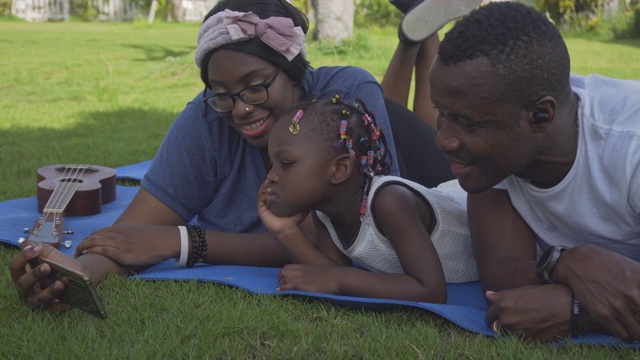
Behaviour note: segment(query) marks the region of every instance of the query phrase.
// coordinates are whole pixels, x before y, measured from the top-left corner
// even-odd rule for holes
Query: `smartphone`
[[[44,288],[49,286],[57,280],[61,280],[65,285],[65,290],[57,297],[62,301],[75,307],[81,310],[103,319],[107,317],[106,312],[101,300],[98,295],[88,276],[78,271],[68,268],[68,267],[46,258],[38,257],[30,262],[30,266],[32,269],[41,264],[46,263],[51,267],[51,272],[40,281],[40,285]]]

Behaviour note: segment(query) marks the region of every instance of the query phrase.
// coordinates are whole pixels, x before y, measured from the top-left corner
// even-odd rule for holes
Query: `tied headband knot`
[[[300,53],[305,57],[305,51],[304,47],[305,35],[301,27],[295,26],[292,19],[285,17],[273,17],[262,19],[252,12],[238,12],[226,10],[210,17],[201,27],[198,37],[198,46],[196,52],[196,63],[200,69],[204,66],[203,61],[206,54],[212,50],[228,43],[257,38],[284,56],[290,61]]]

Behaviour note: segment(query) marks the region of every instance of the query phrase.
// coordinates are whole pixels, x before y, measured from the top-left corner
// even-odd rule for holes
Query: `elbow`
[[[430,302],[438,304],[445,304],[447,301],[447,295],[446,288],[441,291],[436,291],[432,298],[433,298]]]
[[[418,301],[422,302],[438,304],[445,304],[447,301],[447,291],[446,284],[444,283],[434,286],[427,286],[423,287],[423,290],[420,295],[420,299]]]

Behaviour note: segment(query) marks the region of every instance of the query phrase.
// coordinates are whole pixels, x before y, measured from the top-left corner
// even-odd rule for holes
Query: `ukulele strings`
[[[49,215],[53,214],[53,223],[58,224],[64,210],[70,201],[71,198],[80,185],[80,180],[88,166],[77,164],[70,165],[66,165],[59,182],[57,183],[51,196],[44,207],[43,214],[43,219],[49,218]],[[38,231],[40,231],[44,225],[44,220],[40,225]]]

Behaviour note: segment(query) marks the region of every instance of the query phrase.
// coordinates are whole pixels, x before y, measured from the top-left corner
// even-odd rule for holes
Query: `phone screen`
[[[50,286],[55,280],[61,280],[65,285],[65,289],[58,297],[60,300],[77,308],[100,318],[104,319],[107,315],[101,300],[87,275],[72,269],[46,258],[37,257],[30,263],[31,269],[43,263],[47,263],[52,269],[49,275],[41,280],[40,284],[43,288]]]

